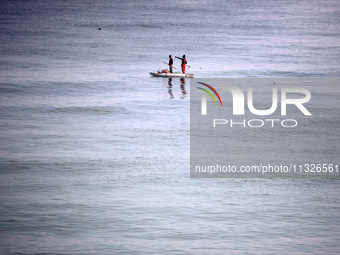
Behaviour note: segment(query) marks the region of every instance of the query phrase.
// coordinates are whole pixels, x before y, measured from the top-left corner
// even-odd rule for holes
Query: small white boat
[[[150,72],[150,75],[154,77],[161,77],[170,78],[174,77],[183,78],[193,78],[195,74],[193,73],[189,74],[189,73],[184,74],[179,72],[177,73],[171,73],[155,72]]]

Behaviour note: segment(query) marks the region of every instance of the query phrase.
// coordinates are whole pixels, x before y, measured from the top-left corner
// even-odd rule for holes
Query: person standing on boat
[[[181,60],[182,60],[181,69],[182,67],[182,73],[185,74],[185,69],[187,62],[184,54],[182,57],[182,58],[175,56],[177,58]]]
[[[172,69],[173,67],[173,59],[171,55],[169,55],[169,64],[168,62],[170,73],[173,73]]]

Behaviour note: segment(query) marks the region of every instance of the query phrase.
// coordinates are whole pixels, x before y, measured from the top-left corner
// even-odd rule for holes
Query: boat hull
[[[158,77],[171,78],[177,78],[175,77],[182,78],[193,78],[195,74],[191,73],[192,74],[175,73],[166,73],[154,72],[150,72],[150,75],[154,77]]]

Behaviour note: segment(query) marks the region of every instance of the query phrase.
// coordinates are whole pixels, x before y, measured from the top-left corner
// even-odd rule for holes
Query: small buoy
[[[101,28],[98,28],[98,30],[101,30]]]
[[[102,39],[105,41],[105,38]]]
[[[276,84],[276,82],[273,82],[273,84]]]

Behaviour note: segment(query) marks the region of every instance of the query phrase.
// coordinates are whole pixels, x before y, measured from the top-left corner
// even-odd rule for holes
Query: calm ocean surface
[[[170,87],[168,79],[150,78],[148,73],[166,68],[169,54],[179,56],[186,55],[190,69],[198,77],[234,78],[241,77],[340,77],[340,2],[335,0],[204,1],[29,1],[12,0],[0,2],[0,254],[340,254],[340,180],[323,178],[293,179],[274,178],[270,179],[194,179],[190,177],[190,80],[173,79]],[[180,68],[180,60],[175,60],[175,67]],[[339,93],[340,88],[332,88]]]

